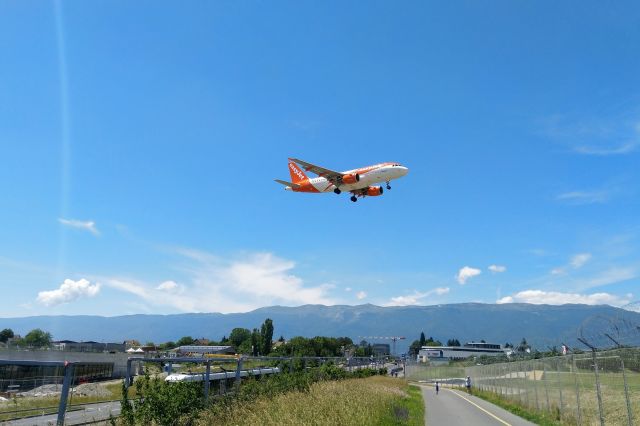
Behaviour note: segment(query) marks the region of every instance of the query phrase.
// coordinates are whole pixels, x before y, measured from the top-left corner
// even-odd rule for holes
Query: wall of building
[[[99,362],[114,363],[113,378],[121,378],[126,376],[126,369],[127,359],[132,355],[124,353],[115,353],[117,354],[105,353],[77,352],[53,350],[31,351],[10,349],[12,350],[0,350],[0,359],[5,360],[23,360],[42,361]],[[140,363],[133,363],[134,368]]]

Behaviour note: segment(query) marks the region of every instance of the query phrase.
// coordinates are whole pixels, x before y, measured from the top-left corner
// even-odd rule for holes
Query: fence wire
[[[470,376],[473,388],[491,392],[530,409],[548,413],[563,424],[576,425],[640,425],[640,348],[626,348],[597,352],[591,352],[554,357],[469,367],[441,366],[427,366],[423,364],[407,364],[407,379],[417,380],[462,386],[466,376]]]

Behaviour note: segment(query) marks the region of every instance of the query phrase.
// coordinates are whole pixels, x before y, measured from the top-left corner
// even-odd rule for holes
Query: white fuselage
[[[341,184],[339,189],[343,191],[351,191],[369,187],[375,184],[389,181],[400,178],[408,173],[408,168],[395,164],[380,164],[359,169],[349,170],[341,173],[346,175],[351,174],[359,174],[359,181],[352,184]],[[309,178],[309,183],[319,192],[332,192],[336,189],[335,185],[323,177]],[[292,190],[288,186],[286,190]]]

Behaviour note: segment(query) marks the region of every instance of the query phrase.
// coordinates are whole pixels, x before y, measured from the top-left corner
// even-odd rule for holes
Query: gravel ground
[[[85,384],[81,384],[71,389],[74,396],[108,397],[112,397],[112,392],[105,387],[105,383],[87,383]],[[60,394],[62,390],[62,385],[58,384],[48,384],[33,389],[29,391],[17,393],[19,397],[39,397],[56,396]]]

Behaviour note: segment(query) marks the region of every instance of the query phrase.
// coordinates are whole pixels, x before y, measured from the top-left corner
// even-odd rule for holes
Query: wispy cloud
[[[595,293],[591,294],[569,293],[551,291],[535,290],[525,290],[502,298],[496,301],[497,304],[511,303],[550,304],[548,305],[579,304],[596,305],[605,304],[615,306],[621,306],[631,302],[632,295],[619,296],[608,293]]]
[[[94,221],[84,221],[72,219],[58,218],[58,222],[66,226],[82,230],[87,231],[91,233],[96,236],[99,236],[100,234],[99,230],[98,230]]]
[[[174,281],[170,280],[166,281],[165,281],[158,285],[158,286],[154,289],[176,294],[181,293],[184,291],[184,287]]]
[[[635,151],[640,145],[640,141],[630,141],[622,143],[616,146],[601,146],[579,145],[574,148],[577,152],[584,154],[605,156],[608,155],[616,155],[629,153]]]
[[[291,273],[296,263],[269,253],[247,253],[241,258],[226,259],[207,252],[190,249],[179,249],[175,251],[187,262],[181,269],[190,277],[179,284],[173,281],[168,281],[154,285],[129,278],[115,277],[101,277],[101,281],[106,285],[137,296],[150,305],[168,306],[185,312],[245,312],[262,306],[281,304],[287,305],[310,304],[322,304],[331,305],[337,302],[327,294],[335,286],[327,284],[312,286],[305,285],[302,279]]]
[[[403,306],[414,305],[418,304],[423,299],[433,295],[437,295],[440,296],[449,293],[450,289],[447,287],[440,287],[433,289],[426,292],[420,292],[416,291],[412,294],[401,296],[396,297],[392,297],[390,302],[387,303],[383,306]]]
[[[611,190],[593,190],[591,191],[573,191],[560,194],[556,196],[557,200],[576,205],[597,204],[606,203],[612,197],[613,191]]]
[[[365,299],[367,297],[367,293],[363,291],[359,291],[356,295],[357,299],[360,300]]]
[[[592,276],[578,281],[578,285],[582,288],[590,288],[603,286],[622,282],[637,278],[639,276],[636,267],[611,267]]]
[[[481,270],[476,268],[474,268],[467,266],[463,266],[458,272],[456,276],[456,278],[459,284],[464,285],[470,279],[476,276],[481,274]]]
[[[545,133],[552,138],[569,145],[574,152],[585,155],[602,156],[622,155],[632,153],[640,148],[640,121],[636,118],[631,120],[617,117],[607,119],[597,118],[578,120],[573,120],[563,115],[555,115],[544,120]]]
[[[549,272],[553,275],[563,275],[567,273],[569,269],[576,270],[582,268],[586,264],[592,259],[592,253],[579,253],[572,256],[568,264],[554,268]]]
[[[493,264],[488,267],[488,270],[494,273],[501,273],[506,272],[507,269],[506,266],[498,265]]]
[[[592,256],[590,253],[580,253],[573,256],[570,261],[570,265],[575,269],[578,269],[584,266],[585,264],[591,260]]]
[[[43,291],[39,292],[36,300],[37,302],[46,306],[53,306],[73,301],[83,297],[94,297],[100,292],[100,283],[92,284],[87,279],[81,279],[77,281],[69,279],[65,279],[58,289],[47,291]]]

